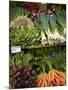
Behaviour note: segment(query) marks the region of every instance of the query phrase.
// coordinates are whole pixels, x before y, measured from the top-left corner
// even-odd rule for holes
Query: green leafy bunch
[[[15,55],[11,55],[9,58],[10,60],[9,64],[10,62],[10,66],[21,65],[29,65],[31,63],[29,63],[31,59],[32,61],[33,55],[30,53],[24,53],[24,51],[21,53],[16,53]]]
[[[19,45],[23,47],[23,48],[26,47],[33,46],[39,43],[40,39],[39,30],[38,30],[34,28],[35,29],[25,29],[27,30],[21,29],[11,30],[9,37],[10,35],[10,41],[11,47],[13,45],[14,46]]]

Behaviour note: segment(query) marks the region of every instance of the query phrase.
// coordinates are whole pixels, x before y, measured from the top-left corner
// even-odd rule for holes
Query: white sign
[[[12,47],[11,48],[11,53],[14,53],[21,52],[21,47],[19,46],[14,46]]]

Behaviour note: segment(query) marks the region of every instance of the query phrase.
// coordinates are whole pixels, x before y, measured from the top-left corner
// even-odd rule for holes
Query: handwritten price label
[[[12,47],[11,48],[11,53],[14,53],[21,52],[21,47],[19,46],[14,46]]]

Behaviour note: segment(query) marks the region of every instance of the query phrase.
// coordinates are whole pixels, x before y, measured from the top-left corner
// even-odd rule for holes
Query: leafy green
[[[58,30],[62,30],[60,31],[63,32],[65,27],[66,27],[66,19],[62,14],[64,13],[59,13],[55,15],[58,28]],[[59,28],[60,28],[61,29],[59,29]]]
[[[21,52],[23,53],[17,53],[16,55],[12,56],[10,56],[10,66],[17,65],[29,65],[29,61],[32,60],[33,56],[31,53],[27,53]]]
[[[11,47],[13,45],[14,46],[19,45],[23,47],[24,49],[24,47],[35,46],[33,45],[39,44],[40,38],[39,30],[33,29],[26,29],[28,30],[20,29],[16,29],[15,31],[11,30],[10,35],[10,41]]]
[[[24,55],[23,58],[23,63],[24,65],[28,65],[30,60],[32,60],[33,56],[29,53],[28,53]]]

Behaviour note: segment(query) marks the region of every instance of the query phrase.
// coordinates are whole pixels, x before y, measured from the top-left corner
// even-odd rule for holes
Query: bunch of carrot
[[[48,85],[48,77],[46,73],[44,74],[45,73],[41,73],[38,77],[37,83],[37,87],[47,87]]]
[[[54,70],[50,70],[48,74],[48,81],[49,81],[48,85],[51,86],[64,86],[65,84],[66,79],[65,78],[65,74],[63,72],[53,69]]]
[[[48,73],[47,75],[47,73],[43,73],[38,76],[37,85],[37,87],[41,87],[54,86],[61,86],[65,85],[65,80],[66,82],[65,75],[63,72],[53,69],[54,70],[50,70]]]

